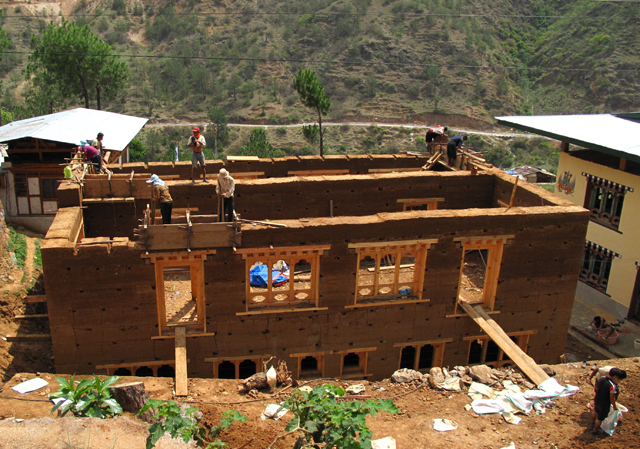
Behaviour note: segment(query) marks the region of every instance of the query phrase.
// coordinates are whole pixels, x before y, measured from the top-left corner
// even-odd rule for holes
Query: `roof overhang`
[[[26,138],[32,138],[77,145],[83,140],[93,140],[100,131],[105,135],[103,143],[105,149],[115,151],[123,151],[131,141],[145,125],[148,119],[109,112],[82,108],[16,121],[0,127],[0,143]]]
[[[640,124],[634,120],[636,114],[624,114],[628,117],[606,114],[590,114],[587,115],[532,116],[496,117],[497,122],[502,125],[576,145],[585,148],[601,152],[640,163]]]

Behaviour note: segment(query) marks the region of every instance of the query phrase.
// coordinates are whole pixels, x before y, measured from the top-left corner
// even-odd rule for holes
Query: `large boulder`
[[[492,385],[497,379],[493,374],[491,368],[485,365],[470,366],[468,374],[474,381],[487,385]]]
[[[406,368],[402,368],[394,372],[390,379],[394,382],[401,383],[410,382],[416,380],[423,381],[424,375],[418,371]]]
[[[433,367],[430,371],[429,376],[429,380],[430,386],[434,389],[436,389],[438,385],[444,382],[445,378],[444,374],[441,368],[439,367]]]

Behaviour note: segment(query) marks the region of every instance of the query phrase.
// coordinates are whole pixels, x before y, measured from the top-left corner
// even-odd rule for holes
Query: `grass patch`
[[[22,234],[19,233],[14,229],[10,227],[10,234],[9,247],[11,251],[15,253],[16,261],[20,268],[24,268],[26,259],[27,251],[27,246],[26,237]]]
[[[43,239],[37,239],[35,242],[35,248],[34,263],[36,267],[41,268],[42,268],[41,246],[42,240]]]

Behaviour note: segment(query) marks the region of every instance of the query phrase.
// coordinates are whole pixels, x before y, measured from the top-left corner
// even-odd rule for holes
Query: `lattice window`
[[[241,255],[246,261],[246,294],[247,312],[273,307],[283,307],[287,308],[305,306],[313,308],[318,306],[318,297],[320,262],[320,256],[331,246],[306,246],[304,247],[259,248],[238,249],[236,253]]]
[[[245,379],[263,370],[263,361],[271,356],[263,355],[265,356],[252,356],[226,357],[206,358],[204,362],[209,362],[213,363],[213,377],[223,379]]]
[[[470,366],[472,365],[485,364],[497,368],[513,363],[505,352],[487,335],[465,337],[463,341],[469,341],[468,362],[466,363]],[[527,352],[530,335],[535,334],[537,331],[527,331],[525,332],[508,334],[509,338],[524,352]]]
[[[316,379],[324,377],[324,372],[325,352],[320,352],[318,353],[289,354],[291,358],[297,358],[298,379]]]
[[[587,179],[587,185],[584,208],[589,209],[591,220],[606,227],[616,230],[618,229],[624,203],[625,195],[628,192],[633,192],[633,189],[620,184],[591,175],[584,173],[583,174]]]
[[[443,365],[444,352],[445,348],[445,344],[453,341],[453,339],[441,339],[421,342],[410,342],[397,344],[393,347],[400,347],[399,369],[406,368],[423,372],[428,372],[433,367]]]
[[[409,300],[422,300],[427,252],[431,245],[437,242],[437,239],[423,240],[403,241],[380,243],[362,243],[350,244],[348,248],[354,248],[358,256],[356,278],[356,289],[354,305],[381,302],[395,301],[403,298]]]
[[[592,242],[585,241],[585,249],[583,253],[582,262],[579,276],[579,280],[606,294],[613,258],[616,257],[621,258],[620,255]]]

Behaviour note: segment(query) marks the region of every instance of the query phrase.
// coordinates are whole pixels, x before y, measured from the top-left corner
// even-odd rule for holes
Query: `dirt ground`
[[[391,398],[400,409],[399,415],[381,413],[367,420],[375,438],[391,436],[396,440],[398,448],[472,448],[499,449],[514,442],[516,448],[640,448],[640,427],[638,417],[640,409],[640,358],[597,362],[601,365],[611,364],[627,370],[629,378],[622,382],[620,400],[629,410],[613,437],[593,436],[587,430],[589,415],[586,405],[592,398],[592,388],[586,381],[587,370],[582,368],[582,359],[590,365],[599,358],[598,354],[569,336],[566,351],[569,359],[581,361],[555,366],[557,380],[562,384],[578,385],[581,390],[575,396],[557,399],[554,406],[541,415],[524,416],[520,425],[507,424],[499,415],[479,416],[463,407],[472,401],[466,393],[437,392],[427,387],[415,389],[419,384],[394,384],[387,380],[371,383],[367,381],[333,381],[345,387],[355,383],[365,384],[367,396],[381,399]],[[47,342],[10,342],[0,339],[0,370],[6,382],[0,392],[0,448],[17,449],[59,448],[108,449],[144,448],[148,425],[128,413],[115,419],[65,418],[50,415],[51,405],[46,396],[58,389],[52,361],[51,345]],[[190,379],[187,402],[203,411],[205,423],[217,424],[223,411],[232,409],[243,412],[250,421],[235,424],[221,435],[231,449],[261,449],[269,447],[276,437],[284,433],[284,426],[291,417],[290,412],[280,421],[259,419],[266,404],[281,402],[291,390],[276,389],[276,394],[258,392],[257,399],[237,394],[237,380]],[[5,255],[0,261],[0,336],[17,333],[45,333],[49,331],[45,323],[14,322],[14,314],[46,313],[46,304],[24,304],[28,288],[38,293],[40,274],[33,264],[33,240],[28,246],[27,267],[23,270],[13,267]],[[143,381],[150,397],[165,400],[173,399],[173,379],[124,377],[122,382]],[[46,388],[23,395],[14,392],[10,387],[38,375],[50,383]],[[448,418],[459,424],[458,430],[443,433],[433,430],[433,419]],[[161,448],[195,447],[165,436],[156,447]],[[277,441],[273,448],[282,449],[293,447],[293,436]],[[374,391],[373,384],[383,388]]]

